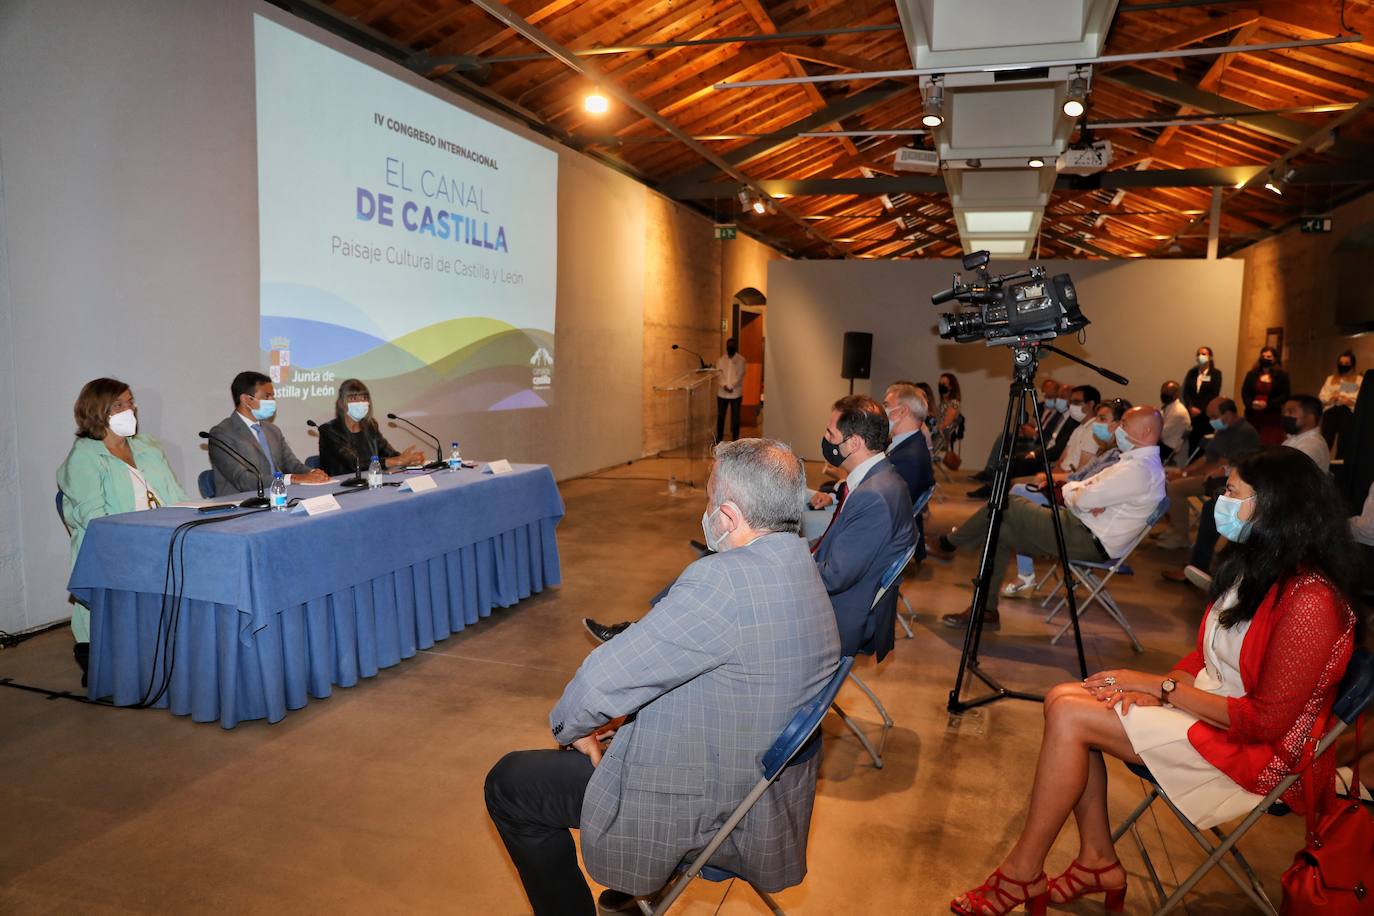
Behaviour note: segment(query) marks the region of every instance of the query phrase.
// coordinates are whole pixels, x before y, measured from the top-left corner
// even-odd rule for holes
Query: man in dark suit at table
[[[884,396],[883,405],[889,420],[890,440],[886,455],[894,468],[906,483],[913,506],[917,500],[935,484],[932,458],[925,437],[921,431],[928,412],[927,402],[921,390],[908,383],[900,382],[890,385]],[[923,559],[925,555],[923,518],[914,519],[917,548],[916,559]]]
[[[613,889],[602,895],[603,908],[637,913],[628,895],[649,895],[664,886],[682,860],[700,850],[759,778],[759,760],[791,717],[826,684],[838,665],[839,643],[831,605],[799,531],[806,486],[801,464],[788,447],[770,439],[745,439],[717,446],[702,528],[715,553],[691,563],[647,616],[587,656],[548,718],[554,741],[582,753],[536,750],[507,753],[489,772],[485,786],[486,807],[514,862],[535,914],[593,914],[594,906],[569,828],[580,828],[583,860],[591,877]],[[818,743],[803,751],[770,786],[713,859],[768,892],[792,886],[805,875],[807,838],[819,762]],[[619,721],[611,746],[602,750],[603,732]]]
[[[274,387],[270,377],[252,370],[239,373],[230,385],[235,412],[212,428],[209,452],[217,495],[257,491],[259,478],[216,441],[223,441],[254,465],[265,487],[269,485],[275,472],[282,472],[288,483],[324,483],[330,479],[324,471],[308,467],[295,456],[280,429],[271,421],[276,411]]]
[[[851,395],[834,402],[821,446],[826,461],[847,471],[846,479],[836,488],[836,510],[829,526],[812,550],[834,607],[844,655],[875,654],[880,661],[893,646],[897,591],[893,588],[877,608],[871,607],[884,573],[913,543],[912,507],[908,487],[884,453],[889,441],[888,419],[883,407],[867,395]],[[813,508],[829,503],[830,494],[817,493],[812,500]]]

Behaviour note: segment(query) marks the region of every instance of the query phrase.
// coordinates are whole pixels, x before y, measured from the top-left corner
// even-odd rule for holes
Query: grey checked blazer
[[[243,421],[241,415],[234,413],[213,427],[210,434],[226,441],[245,458],[254,463],[262,475],[264,490],[271,484],[272,478],[266,456],[253,432]],[[214,441],[207,442],[217,497],[234,493],[257,492],[257,480],[252,473]],[[284,474],[307,474],[311,469],[295,456],[280,429],[272,421],[261,423],[268,442],[276,469]]]
[[[581,846],[587,870],[599,883],[640,896],[663,887],[680,861],[701,849],[761,776],[760,759],[793,714],[826,684],[838,665],[839,642],[833,609],[805,541],[794,534],[775,532],[742,547],[700,559],[686,569],[668,593],[645,617],[589,655],[549,716],[555,739],[566,745],[619,716],[636,713],[617,733],[588,784],[581,813]],[[737,872],[770,892],[800,883],[806,871],[806,847],[819,754],[788,768],[760,799],[711,861]]]

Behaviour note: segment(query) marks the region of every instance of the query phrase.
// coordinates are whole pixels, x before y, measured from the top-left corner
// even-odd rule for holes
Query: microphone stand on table
[[[239,508],[262,508],[270,505],[265,493],[265,487],[261,473],[255,464],[246,458],[229,444],[221,437],[206,431],[200,431],[198,436],[218,446],[242,465],[252,471],[257,481],[257,496],[246,499],[238,503]]]
[[[428,438],[436,445],[436,460],[423,466],[425,470],[436,470],[446,467],[447,463],[443,458],[441,442],[436,436],[409,420],[394,413],[387,413],[387,419],[404,423]]]

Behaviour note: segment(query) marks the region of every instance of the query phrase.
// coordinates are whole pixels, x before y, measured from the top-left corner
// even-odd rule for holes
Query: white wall
[[[0,8],[0,374],[0,629],[14,630],[66,617],[67,538],[53,511],[54,473],[71,445],[73,400],[84,381],[105,374],[130,382],[139,406],[140,428],[162,440],[173,469],[189,493],[208,461],[195,434],[230,413],[229,381],[237,371],[258,366],[258,255],[252,13],[259,12],[453,102],[457,100],[414,76],[255,0],[12,0]],[[550,463],[560,478],[639,457],[641,440],[643,273],[646,187],[472,106],[463,106],[559,152],[557,370],[554,408],[473,418],[461,436],[470,454]],[[300,416],[283,416],[280,423],[300,455],[315,453]],[[398,445],[409,441],[404,433],[387,432]]]
[[[1009,349],[976,343],[958,344],[941,340],[934,327],[939,314],[951,306],[932,307],[929,295],[948,286],[958,261],[775,261],[769,265],[768,397],[764,434],[791,442],[807,459],[820,459],[819,443],[833,400],[848,392],[848,383],[840,377],[842,337],[847,330],[874,333],[872,380],[855,382],[855,391],[880,397],[887,384],[898,377],[928,382],[934,387],[941,371],[958,375],[968,427],[964,450],[967,465],[980,468],[1002,424],[1011,375]],[[1042,361],[1038,381],[1047,377],[1096,385],[1105,397],[1123,396],[1135,403],[1157,403],[1160,383],[1170,378],[1181,381],[1200,345],[1210,345],[1226,378],[1233,378],[1243,264],[1239,261],[1122,261],[1118,262],[1044,261],[1050,275],[1067,272],[1073,277],[1085,315],[1091,320],[1085,346],[1070,337],[1055,344],[1130,379],[1125,389],[1053,353]],[[1024,269],[1023,262],[996,262],[995,274]]]

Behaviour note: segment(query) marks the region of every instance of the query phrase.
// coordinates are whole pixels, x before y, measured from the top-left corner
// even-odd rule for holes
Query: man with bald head
[[[1068,557],[1080,561],[1105,561],[1120,556],[1145,529],[1150,518],[1165,494],[1165,476],[1158,451],[1163,418],[1154,406],[1137,406],[1126,412],[1114,435],[1122,456],[1116,463],[1086,480],[1066,482],[1062,491],[1065,510],[1060,515]],[[1004,515],[995,553],[994,580],[988,595],[984,629],[1000,629],[997,601],[1012,555],[1057,556],[1057,548],[1051,509],[1031,503],[1020,497],[1011,497]],[[931,555],[950,558],[956,549],[981,546],[987,538],[989,526],[988,508],[982,508],[964,524],[930,546]],[[968,626],[969,610],[943,616],[944,625],[959,628]]]

